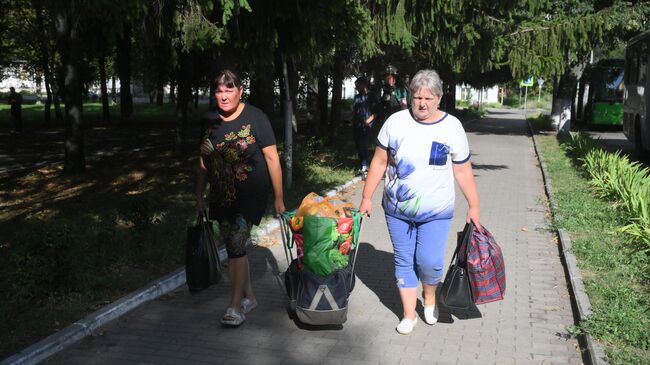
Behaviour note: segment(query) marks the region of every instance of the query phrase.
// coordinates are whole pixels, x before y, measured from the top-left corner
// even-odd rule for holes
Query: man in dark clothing
[[[389,64],[384,73],[384,80],[385,82],[383,86],[382,93],[383,119],[386,119],[395,112],[408,108],[409,98],[407,89],[402,85],[398,83],[398,73],[396,68]]]
[[[21,95],[15,91],[15,87],[10,87],[10,92],[8,101],[10,105],[11,109],[10,110],[14,127],[14,131],[18,133],[22,131],[22,102],[23,100]]]
[[[355,82],[355,86],[358,92],[355,96],[353,107],[353,135],[360,163],[359,174],[365,179],[370,162],[370,155],[368,150],[371,131],[372,126],[376,116],[376,106],[377,102],[373,94],[369,92],[370,82],[364,77],[359,77]]]

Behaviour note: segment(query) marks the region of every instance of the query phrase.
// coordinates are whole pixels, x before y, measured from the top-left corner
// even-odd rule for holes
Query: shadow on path
[[[399,320],[402,316],[402,310],[401,303],[394,279],[394,261],[393,254],[389,252],[378,250],[368,242],[359,242],[360,251],[356,263],[355,272],[357,276],[379,299],[384,306],[392,311]]]

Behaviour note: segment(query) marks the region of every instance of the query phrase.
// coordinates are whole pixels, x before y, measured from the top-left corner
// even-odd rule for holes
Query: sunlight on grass
[[[554,135],[537,135],[537,140],[548,169],[562,219],[556,222],[557,226],[566,229],[572,237],[573,249],[584,277],[586,289],[593,307],[594,315],[587,321],[580,324],[575,330],[589,332],[603,343],[612,364],[648,364],[650,360],[650,314],[647,309],[650,305],[650,260],[646,254],[635,251],[617,231],[625,222],[625,217],[617,208],[615,204],[597,198],[584,175],[576,170],[575,165],[558,143]]]

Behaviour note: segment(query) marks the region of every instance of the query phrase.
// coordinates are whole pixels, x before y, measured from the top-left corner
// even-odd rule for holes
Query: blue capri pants
[[[395,265],[395,275],[398,288],[417,288],[420,282],[429,285],[436,285],[442,282],[446,241],[451,222],[451,218],[433,220],[428,222],[412,222],[386,215],[386,219],[390,236],[393,244]]]

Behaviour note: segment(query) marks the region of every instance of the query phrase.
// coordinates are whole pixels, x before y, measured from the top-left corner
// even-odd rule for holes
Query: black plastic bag
[[[209,287],[210,285],[218,283],[221,277],[221,264],[218,256],[217,245],[214,234],[212,223],[203,212],[197,219],[197,224],[192,227],[188,227],[187,233],[186,252],[186,282],[191,293],[194,294]]]
[[[438,300],[439,309],[441,313],[452,314],[461,319],[480,318],[481,314],[474,302],[471,284],[467,269],[467,251],[471,241],[474,227],[472,222],[466,224],[463,231],[458,234],[457,245],[439,293],[437,296]]]

